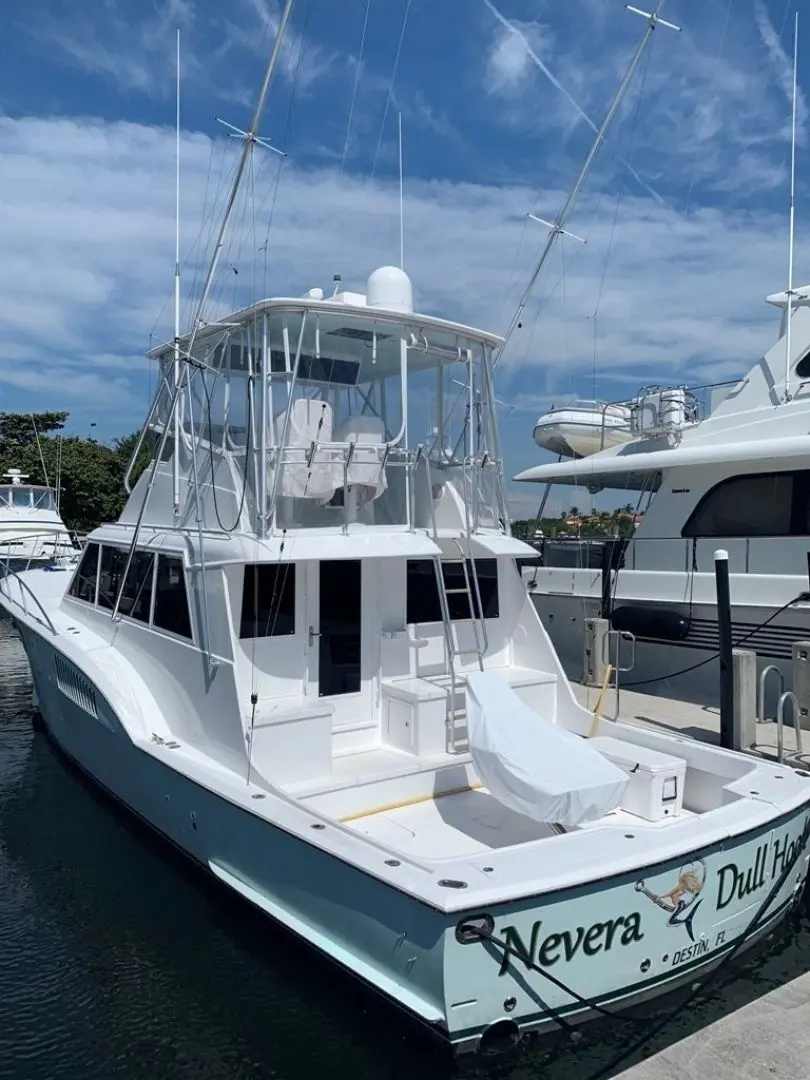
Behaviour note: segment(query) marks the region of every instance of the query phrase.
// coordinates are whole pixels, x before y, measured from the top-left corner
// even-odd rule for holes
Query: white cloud
[[[279,3],[274,0],[242,0],[238,22],[225,21],[226,33],[217,51],[220,58],[241,44],[267,60],[279,26],[281,10]],[[286,32],[282,53],[282,69],[289,81],[296,81],[299,89],[306,90],[330,70],[339,58],[337,52],[318,46],[300,36],[292,19]]]
[[[484,4],[499,24],[488,59],[487,70],[491,89],[498,93],[514,94],[516,90],[524,91],[527,77],[531,72],[532,65],[538,68],[568,102],[578,116],[591,123],[585,112],[568,90],[551,71],[545,61],[552,47],[549,29],[538,23],[527,23],[507,19],[491,0],[483,0]]]
[[[757,27],[778,84],[791,106],[793,99],[793,59],[785,51],[775,28],[769,18],[766,6],[762,0],[754,0],[754,13]],[[796,101],[797,125],[797,143],[803,145],[806,139],[807,105],[801,89],[797,84]]]
[[[147,349],[157,317],[156,340],[169,336],[174,243],[173,132],[128,123],[0,118],[0,158],[3,180],[0,223],[4,254],[0,267],[0,382],[30,392],[30,407],[94,408],[124,433],[136,426],[146,413],[147,377],[135,358]],[[695,378],[744,371],[771,342],[777,317],[761,298],[785,283],[786,223],[780,215],[697,207],[689,219],[651,199],[626,197],[614,234],[612,210],[595,196],[584,201],[570,227],[588,237],[588,245],[558,247],[498,378],[497,396],[516,405],[503,427],[507,470],[511,474],[537,461],[532,413],[570,392],[591,396],[594,313],[607,253],[611,255],[599,305],[597,364],[601,393],[631,394],[643,381]],[[243,303],[260,294],[298,294],[340,272],[349,286],[361,286],[370,270],[398,256],[398,191],[396,183],[361,181],[329,169],[284,168],[269,235],[266,278],[261,263],[267,216],[267,191],[277,160],[257,155],[256,232],[249,230],[250,204],[240,203],[222,260],[225,271],[215,300],[221,305]],[[524,187],[408,180],[405,195],[406,259],[419,308],[495,330],[505,327],[541,238],[523,234],[529,193]],[[191,251],[204,202],[222,201],[235,150],[234,142],[187,134],[183,140],[183,251]],[[800,243],[797,253],[797,281],[810,260],[808,245]],[[557,207],[563,193],[547,190],[540,203]],[[188,292],[199,258],[183,270]]]
[[[751,204],[784,180],[786,127],[789,117],[784,94],[790,92],[791,65],[763,7],[754,21],[745,5],[729,5],[727,0],[706,0],[670,14],[685,25],[680,35],[662,29],[653,34],[618,113],[609,142],[600,153],[597,165],[603,177],[610,174],[614,191],[627,170],[644,192],[690,203],[708,192],[732,193],[737,204]],[[642,20],[599,0],[583,0],[566,6],[549,0],[533,2],[534,24],[512,18],[516,10],[525,15],[526,6],[514,0],[480,0],[489,58],[480,75],[492,116],[524,143],[540,144],[544,175],[565,176],[569,185],[593,140],[592,133],[602,118],[645,28]],[[553,48],[544,52],[528,39],[526,27],[542,27],[541,18],[553,28]],[[800,137],[806,126],[806,108],[801,92],[797,104]],[[493,56],[502,58],[503,83],[493,77]],[[763,39],[772,63],[763,63]],[[520,44],[524,46],[524,66],[519,66]],[[512,46],[506,51],[507,34]]]
[[[245,53],[268,60],[279,21],[279,9],[275,0],[243,0],[226,8],[229,18],[202,0],[166,0],[149,8],[144,0],[105,0],[94,5],[44,0],[36,18],[27,17],[19,23],[20,29],[47,49],[49,60],[61,61],[107,81],[121,90],[161,99],[175,94],[176,27],[182,28],[181,69],[185,87],[203,88],[207,94],[249,105],[256,99],[254,81],[261,73],[245,62]],[[333,67],[338,55],[303,38],[293,21],[288,27],[281,59],[281,75],[304,91],[321,78]],[[241,49],[242,63],[235,63]]]

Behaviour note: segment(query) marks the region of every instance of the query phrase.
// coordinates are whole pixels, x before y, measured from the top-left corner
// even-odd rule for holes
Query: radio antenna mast
[[[790,386],[790,370],[792,357],[791,338],[792,307],[794,294],[793,283],[793,273],[795,234],[795,168],[796,146],[797,94],[798,25],[799,14],[796,10],[794,28],[794,44],[792,98],[791,155],[790,178],[788,278],[786,316],[785,351],[785,369],[784,402],[791,401]]]
[[[535,284],[550,254],[558,235],[565,233],[568,216],[575,205],[585,181],[638,65],[645,48],[657,25],[680,32],[681,27],[659,18],[666,0],[660,0],[654,13],[644,11],[629,4],[625,4],[626,9],[634,14],[643,16],[647,21],[646,29],[632,56],[629,64],[612,100],[586,160],[572,189],[556,218],[505,335],[504,340],[493,359],[493,372],[500,362],[511,337],[521,320]]]
[[[181,31],[178,25],[176,39],[176,119],[175,204],[175,262],[174,285],[174,350],[173,373],[175,391],[179,387],[180,377],[180,307],[181,291],[180,268],[180,135],[181,131],[180,100],[181,84],[180,49]],[[173,430],[175,452],[173,456],[173,507],[175,518],[179,514],[180,492],[179,439],[179,429],[180,419],[179,410],[174,409]]]

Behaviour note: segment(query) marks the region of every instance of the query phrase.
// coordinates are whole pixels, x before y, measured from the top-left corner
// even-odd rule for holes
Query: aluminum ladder
[[[446,558],[437,553],[433,560],[445,642],[449,683],[447,690],[447,753],[461,752],[457,739],[456,721],[466,714],[466,706],[457,707],[457,695],[463,684],[463,679],[459,677],[456,661],[466,656],[475,656],[480,670],[484,671],[484,659],[488,646],[488,637],[484,618],[477,570],[471,547],[472,530],[469,512],[469,501],[464,497],[465,519],[464,537],[466,548],[460,539],[454,537],[452,542],[458,553],[456,557]],[[450,607],[450,596],[467,596],[467,608],[473,631],[473,645],[464,648],[459,644],[457,621],[453,619]],[[462,566],[463,585],[448,587],[443,568],[455,565]],[[434,504],[431,497],[433,542],[440,546]],[[425,456],[427,487],[432,490],[429,458]]]

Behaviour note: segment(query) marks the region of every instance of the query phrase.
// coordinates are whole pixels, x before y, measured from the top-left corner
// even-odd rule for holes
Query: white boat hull
[[[680,617],[689,624],[689,633],[682,642],[636,634],[632,671],[622,672],[620,684],[646,693],[712,707],[718,706],[718,675],[717,662],[718,638],[716,605],[667,601],[646,601],[644,607],[663,613],[668,617]],[[784,689],[793,689],[792,642],[810,639],[806,612],[787,610],[760,630],[752,632],[769,618],[776,610],[748,605],[732,605],[732,636],[741,646],[756,651],[758,679],[766,667],[774,666],[780,671]],[[568,678],[582,680],[585,620],[599,617],[601,603],[596,597],[577,594],[562,595],[537,590],[531,592],[534,604],[548,631]],[[774,674],[765,684],[765,712],[768,717],[775,717],[779,680]],[[617,608],[633,601],[615,600]],[[630,648],[624,652],[623,663],[629,659]],[[531,586],[532,574],[526,573],[527,583]]]
[[[717,965],[742,934],[750,945],[783,914],[804,883],[807,872],[806,840],[810,813],[805,805],[732,837],[681,857],[588,885],[466,912],[445,913],[429,906],[230,802],[134,745],[99,692],[97,720],[60,692],[54,672],[54,648],[44,634],[17,622],[32,668],[39,706],[49,734],[65,754],[107,792],[211,874],[446,1037],[459,1049],[472,1048],[496,1024],[512,1031],[556,1027],[555,1015],[574,1023],[594,1015],[593,1002],[614,1010],[663,993]],[[457,926],[483,915],[490,916],[494,936],[512,950],[506,957],[499,946],[457,940]],[[685,907],[666,907],[688,864],[698,868],[699,888]],[[799,856],[769,903],[767,917],[755,933],[745,934],[788,862],[798,851]],[[543,973],[554,976],[574,993],[552,984]]]

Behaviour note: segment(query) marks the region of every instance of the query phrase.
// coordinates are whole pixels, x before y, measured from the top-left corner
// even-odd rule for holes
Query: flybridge
[[[439,335],[441,346],[448,332],[492,349],[498,348],[503,340],[500,336],[465,325],[413,311],[410,280],[404,272],[394,267],[383,267],[370,275],[366,293],[340,292],[333,297],[324,299],[322,288],[314,288],[302,297],[265,299],[213,322],[201,323],[194,337],[193,357],[199,359],[197,345],[250,326],[266,315],[271,316],[289,312],[307,311],[314,316],[333,317],[337,307],[357,321],[355,325],[340,326],[337,322],[328,334],[371,342],[374,333],[379,341],[385,336],[401,336],[405,331],[409,349],[423,352],[432,348],[434,338]],[[174,342],[168,342],[149,350],[148,356],[156,360],[174,355]],[[179,337],[181,354],[185,356],[192,336],[188,333]],[[459,348],[452,346],[445,358],[456,359]],[[372,320],[382,328],[378,331],[370,330],[368,321]],[[258,348],[262,340],[254,334],[254,348]]]
[[[140,480],[124,518],[139,516],[142,524],[178,528],[201,522],[204,530],[249,532],[261,538],[292,529],[348,529],[367,528],[447,530],[456,535],[481,529],[506,531],[507,517],[495,421],[491,355],[501,339],[495,335],[413,311],[411,279],[397,267],[383,267],[370,274],[365,294],[339,293],[327,300],[318,289],[296,299],[265,299],[180,341],[180,362],[188,371],[178,382],[174,343],[152,351],[163,372],[147,423],[162,445],[157,465]],[[151,493],[144,511],[139,509],[147,487]]]

